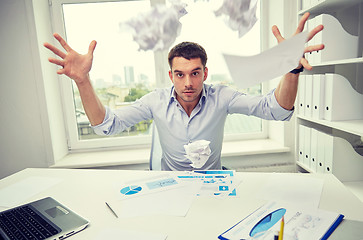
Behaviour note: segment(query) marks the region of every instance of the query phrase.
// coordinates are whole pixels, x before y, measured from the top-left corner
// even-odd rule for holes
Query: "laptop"
[[[89,222],[52,198],[50,196],[42,199],[19,206],[0,212],[0,240],[21,239],[63,239],[72,235],[84,229],[88,226]]]

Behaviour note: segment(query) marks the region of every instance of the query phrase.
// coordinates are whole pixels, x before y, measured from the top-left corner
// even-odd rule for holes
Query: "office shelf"
[[[297,118],[325,126],[339,130],[356,135],[361,136],[363,137],[363,120],[356,120],[336,121],[330,121],[319,119],[315,119],[299,115],[298,114]]]
[[[363,58],[361,57],[357,58],[345,59],[340,60],[330,61],[317,64],[312,64],[313,67],[317,67],[332,66],[338,65],[351,64],[362,64],[363,62]]]
[[[298,166],[304,170],[305,171],[309,173],[315,173],[315,171],[308,166],[301,162],[297,161],[296,164]]]
[[[306,107],[296,116],[296,165],[305,171],[313,173],[316,172],[322,172],[334,174],[340,180],[361,199],[363,199],[363,175],[360,170],[363,166],[363,157],[361,153],[359,154],[356,147],[363,145],[363,119],[350,117],[341,113],[343,120],[328,120],[326,115],[317,117],[310,114],[312,103],[310,98],[311,107],[307,107],[308,101],[304,97],[310,96],[309,91],[305,93],[300,92],[300,89],[309,88],[310,84],[301,88],[299,83],[299,89],[298,98],[303,97],[299,102],[297,109],[300,109],[300,105]],[[330,49],[326,43],[326,47],[320,54],[324,51],[334,51],[336,48],[349,50],[350,54],[331,54],[334,52],[326,52],[327,59],[316,60],[316,53],[307,56],[307,59],[312,56],[312,60],[313,71],[304,71],[304,76],[301,80],[313,78],[309,76],[332,74],[340,75],[346,78],[355,92],[343,93],[345,91],[339,91],[332,95],[343,102],[358,92],[362,95],[363,89],[363,4],[363,0],[302,0],[298,2],[298,7],[297,16],[299,20],[305,12],[310,12],[310,30],[314,27],[323,14],[328,14],[339,20],[330,21],[331,17],[326,18],[328,23],[336,22],[330,26],[328,33],[325,37],[329,41]],[[319,155],[318,149],[322,147],[330,154],[328,160],[324,159],[328,164],[322,162],[323,167],[320,168],[317,160],[313,161],[314,157],[318,159]],[[361,110],[363,106],[361,101],[350,101],[349,106],[353,106],[353,109]],[[345,44],[346,42],[342,36],[347,36],[347,39],[353,36],[358,40],[358,46],[354,39],[354,44]],[[309,45],[314,44],[324,43],[323,31],[319,37],[313,40]],[[321,94],[329,92],[328,85],[322,85],[324,90]],[[332,150],[326,150],[327,143],[322,141],[332,141],[327,145],[332,146]],[[354,174],[355,180],[347,181],[347,178]],[[329,137],[316,138],[317,134],[326,135]],[[321,37],[323,42],[314,42]],[[333,164],[331,168],[327,170],[329,164]],[[344,98],[344,94],[350,95]],[[303,105],[301,101],[306,101]],[[307,147],[304,146],[309,143]]]
[[[301,15],[305,13],[305,12],[309,12],[313,14],[318,14],[322,12],[332,12],[338,10],[336,9],[346,8],[357,4],[363,1],[361,0],[315,0],[315,3],[312,3],[313,1],[309,2],[313,4],[312,5],[306,6],[302,6],[303,4],[300,5],[298,14]],[[302,3],[305,0],[301,0]]]

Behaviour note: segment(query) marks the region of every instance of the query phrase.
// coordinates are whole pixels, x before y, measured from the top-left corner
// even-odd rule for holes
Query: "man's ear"
[[[169,70],[169,77],[173,84],[173,75],[171,70]]]
[[[205,81],[207,79],[208,75],[208,69],[206,66],[204,69],[204,77],[203,81]]]

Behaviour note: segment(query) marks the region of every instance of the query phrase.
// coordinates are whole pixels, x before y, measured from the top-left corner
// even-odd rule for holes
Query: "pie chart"
[[[139,193],[142,189],[142,187],[137,185],[133,185],[125,187],[120,190],[121,194],[126,195],[131,195]]]

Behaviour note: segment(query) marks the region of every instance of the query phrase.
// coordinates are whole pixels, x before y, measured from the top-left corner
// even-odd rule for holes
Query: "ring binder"
[[[324,25],[324,30],[314,36],[315,44],[324,43],[325,47],[324,51],[314,52],[313,63],[317,63],[317,64],[328,61],[345,59],[348,58],[354,58],[358,57],[358,36],[352,35],[345,31],[345,30],[341,24],[334,16],[327,14],[322,14],[315,17],[311,22],[316,26],[320,25],[320,24]],[[343,46],[350,46],[348,47],[341,47]]]
[[[312,116],[315,119],[323,119],[324,115],[324,108],[325,80],[325,75],[321,74],[314,74],[313,77],[313,87]]]
[[[325,76],[325,100],[324,119],[332,121],[339,120],[346,120],[363,119],[363,107],[356,107],[357,103],[363,103],[363,95],[355,91],[352,87],[347,79],[340,75],[336,74],[327,73]]]

